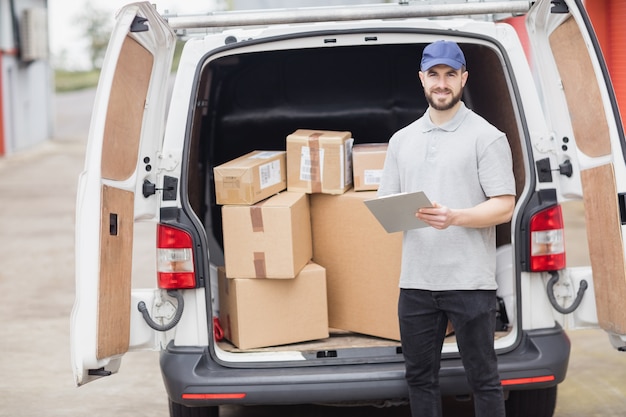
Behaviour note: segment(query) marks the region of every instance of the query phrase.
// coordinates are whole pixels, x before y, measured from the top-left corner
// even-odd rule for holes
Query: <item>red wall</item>
[[[623,122],[626,115],[626,79],[626,1],[622,0],[585,0],[585,6],[589,15],[603,52],[615,91],[618,103],[620,106]]]

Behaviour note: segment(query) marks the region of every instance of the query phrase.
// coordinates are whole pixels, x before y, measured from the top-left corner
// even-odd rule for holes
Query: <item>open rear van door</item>
[[[586,226],[598,323],[609,335],[614,346],[623,350],[626,346],[626,261],[624,248],[626,179],[626,149],[623,128],[609,75],[590,21],[580,0],[540,0],[530,9],[526,20],[533,65],[543,102],[545,115],[553,133],[554,158],[548,168],[554,173],[559,195],[562,200],[582,198],[584,202]],[[559,167],[571,164],[572,171],[566,169],[559,173]]]
[[[110,375],[118,370],[123,355],[134,347],[144,349],[156,348],[156,338],[140,317],[135,294],[131,295],[132,260],[134,225],[136,219],[158,219],[158,194],[143,196],[142,189],[144,181],[157,184],[158,157],[163,138],[168,82],[176,36],[148,2],[128,5],[118,13],[116,25],[112,33],[103,66],[94,105],[83,172],[79,179],[76,211],[76,296],[71,319],[71,340],[72,362],[76,385],[81,385],[99,377]],[[155,290],[149,289],[143,297],[148,306]]]

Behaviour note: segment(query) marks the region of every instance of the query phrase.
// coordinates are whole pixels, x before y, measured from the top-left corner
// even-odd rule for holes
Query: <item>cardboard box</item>
[[[325,274],[324,267],[309,262],[293,280],[274,280],[264,279],[226,278],[224,268],[218,268],[220,310],[219,317],[226,338],[239,348],[244,349],[281,345],[325,338],[329,337]]]
[[[354,187],[355,191],[378,190],[381,178],[387,151],[388,143],[369,143],[367,144],[357,144],[353,146],[352,156],[353,160],[353,173]]]
[[[287,190],[292,191],[297,191],[311,194],[315,193],[342,194],[352,186],[352,145],[353,141],[351,132],[345,131],[339,132],[331,131],[299,129],[286,137],[287,163]]]
[[[351,190],[342,195],[329,195],[319,194],[311,195],[311,212],[313,239],[313,261],[326,268],[328,293],[329,323],[330,327],[396,340],[400,339],[397,311],[402,242],[402,233],[387,234],[362,201],[376,196],[375,191],[365,191],[357,192]]]
[[[215,195],[217,204],[245,204],[249,205],[258,202],[286,189],[286,151],[254,151],[218,166],[214,168]]]
[[[312,245],[309,203],[307,193],[283,192],[251,206],[231,205],[222,206],[222,219],[225,265],[228,277],[239,278],[294,278],[312,257]]]

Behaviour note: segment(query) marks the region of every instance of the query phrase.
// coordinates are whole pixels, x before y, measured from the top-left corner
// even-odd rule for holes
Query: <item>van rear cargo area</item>
[[[319,33],[304,35],[319,39],[319,46],[303,49],[282,47],[279,38],[274,45],[259,42],[234,44],[216,56],[208,56],[197,76],[196,110],[191,121],[187,182],[190,205],[204,225],[209,243],[209,262],[219,267],[224,265],[224,241],[221,205],[216,203],[213,174],[215,167],[254,151],[286,151],[286,137],[299,129],[350,131],[355,144],[385,144],[394,132],[420,117],[428,106],[418,78],[418,68],[422,50],[428,42],[422,33],[394,32],[376,33]],[[225,352],[298,352],[305,360],[327,356],[401,359],[396,310],[401,233],[387,234],[362,204],[363,198],[375,196],[375,191],[356,191],[350,189],[341,195],[309,194],[313,245],[312,261],[326,269],[330,337],[285,345],[241,349],[226,339],[218,343],[216,348]],[[525,174],[521,144],[523,131],[518,124],[520,117],[514,109],[514,95],[506,68],[506,55],[495,46],[467,39],[459,42],[466,55],[470,75],[463,99],[468,106],[506,133],[512,149],[518,194],[523,190]],[[511,244],[511,224],[497,227],[497,246],[506,246]],[[505,311],[512,324],[506,329],[497,329],[497,339],[509,334],[516,320],[515,311]],[[457,352],[452,329],[446,341],[447,351]],[[510,288],[514,279],[510,268],[504,268],[511,275],[505,277]],[[383,44],[378,39],[395,39]],[[228,326],[220,316],[221,326]]]

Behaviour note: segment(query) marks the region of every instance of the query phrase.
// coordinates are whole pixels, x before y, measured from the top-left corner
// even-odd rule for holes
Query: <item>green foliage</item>
[[[87,88],[92,88],[97,85],[100,73],[100,70],[82,71],[73,71],[55,70],[55,89],[56,93],[74,91]]]
[[[74,17],[74,24],[78,26],[83,34],[84,38],[88,40],[89,57],[92,69],[97,69],[101,68],[102,62],[108,43],[109,37],[113,24],[113,16],[108,12],[101,8],[94,6],[91,1],[88,1],[81,10],[81,13]]]
[[[98,69],[87,71],[78,71],[56,70],[54,74],[55,82],[55,89],[56,93],[74,91],[86,88],[95,88],[98,82],[100,74],[100,70]],[[179,40],[176,44],[173,60],[172,69],[173,74],[177,70],[184,43]]]

